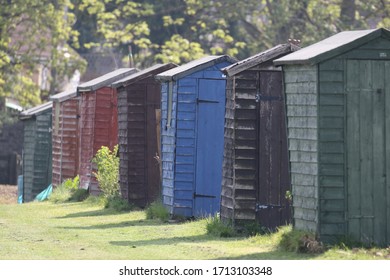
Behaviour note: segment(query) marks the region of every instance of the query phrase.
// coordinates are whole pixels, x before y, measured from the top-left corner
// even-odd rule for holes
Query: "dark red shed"
[[[76,90],[70,90],[51,96],[50,99],[53,103],[52,120],[52,182],[53,186],[57,186],[67,179],[73,178],[78,175],[79,167],[79,143],[80,127],[79,123],[80,115],[80,101],[81,97],[77,95]]]
[[[98,185],[93,173],[92,160],[98,150],[103,146],[108,146],[111,150],[118,142],[117,102],[117,96],[116,89],[111,87],[112,83],[126,76],[136,72],[137,70],[133,68],[121,68],[97,78],[79,85],[77,88],[77,92],[81,99],[80,114],[80,163],[79,167],[80,183],[80,188],[89,189],[90,194],[99,194],[100,192]]]
[[[159,118],[161,98],[161,84],[155,80],[154,76],[177,66],[169,62],[168,64],[159,64],[124,78],[114,83],[112,87],[117,88],[118,94],[118,115],[119,137],[120,173],[120,184],[122,197],[137,206],[144,207],[158,198],[160,194],[160,182],[161,178],[159,164],[155,157],[160,154],[159,149],[160,135],[158,131],[160,124]]]

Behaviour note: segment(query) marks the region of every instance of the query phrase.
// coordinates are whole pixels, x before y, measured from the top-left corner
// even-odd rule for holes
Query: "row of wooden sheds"
[[[160,197],[172,215],[189,217],[220,214],[223,219],[233,221],[237,226],[249,221],[271,228],[291,222],[296,228],[314,231],[323,241],[335,241],[340,237],[350,236],[360,241],[388,245],[390,241],[390,182],[387,178],[390,155],[387,136],[390,119],[386,110],[390,92],[390,32],[385,29],[343,32],[301,50],[291,44],[280,45],[239,62],[228,56],[208,56],[177,67],[173,64],[157,65],[139,72],[134,69],[120,69],[79,86],[76,91],[62,93],[52,97],[53,105],[46,108],[53,111],[53,184],[58,185],[62,180],[80,174],[81,186],[97,194],[99,189],[92,175],[93,166],[90,160],[102,144],[111,147],[119,142],[121,196],[142,208]],[[286,198],[286,191],[291,191],[292,202]],[[32,114],[38,119],[41,111]]]

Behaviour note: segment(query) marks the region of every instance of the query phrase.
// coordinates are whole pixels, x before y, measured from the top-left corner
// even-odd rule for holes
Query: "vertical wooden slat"
[[[365,61],[363,60],[359,62],[360,76],[359,74],[361,91],[360,95],[360,156],[361,167],[360,180],[361,180],[360,191],[362,197],[360,201],[361,205],[361,241],[366,242],[371,242],[373,234],[373,190],[372,186],[373,180],[373,114],[373,101],[371,87],[372,89],[372,76],[371,61]]]
[[[373,185],[372,183],[373,195],[374,228],[373,237],[375,242],[382,245],[386,244],[386,212],[382,210],[386,208],[386,186],[385,182],[386,178],[385,171],[386,166],[385,161],[385,106],[384,69],[384,62],[380,62],[372,61],[373,87],[374,92],[372,93],[373,99]]]
[[[347,64],[347,129],[347,145],[348,179],[348,230],[350,235],[360,241],[360,219],[358,218],[361,214],[360,205],[361,190],[360,185],[360,127],[359,123],[360,97],[359,91],[354,86],[357,81],[358,83],[359,71],[359,66],[358,61],[348,61]]]
[[[386,146],[385,150],[386,154],[386,199],[387,207],[382,211],[386,213],[386,231],[387,229],[386,239],[387,245],[390,241],[390,220],[389,222],[390,216],[390,177],[390,142],[389,144],[390,138],[390,90],[390,61],[386,61],[384,69],[385,75],[385,87],[384,91],[385,97],[385,125],[386,137],[385,135],[386,142]]]

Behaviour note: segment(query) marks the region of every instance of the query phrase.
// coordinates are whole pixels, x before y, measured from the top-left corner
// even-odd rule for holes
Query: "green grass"
[[[206,234],[207,219],[175,223],[164,222],[157,219],[146,219],[146,211],[118,212],[112,209],[105,209],[98,200],[88,199],[83,202],[54,203],[50,202],[0,205],[0,259],[52,259],[57,260],[76,259],[109,259],[113,260],[128,259],[242,259],[388,259],[390,251],[386,249],[365,249],[361,248],[349,249],[334,247],[321,254],[305,254],[285,251],[279,246],[283,235],[291,231],[291,227],[285,227],[278,233],[248,237],[239,236],[224,238]]]

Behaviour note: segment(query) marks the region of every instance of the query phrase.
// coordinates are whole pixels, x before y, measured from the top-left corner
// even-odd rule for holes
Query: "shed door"
[[[286,191],[290,189],[290,185],[288,169],[288,159],[285,110],[283,98],[282,81],[282,72],[268,71],[260,71],[258,78],[258,93],[257,97],[258,111],[259,116],[258,121],[258,170],[257,209],[257,218],[260,224],[268,228],[273,229],[279,226],[288,224],[291,218],[290,211],[290,206],[285,197]]]
[[[347,137],[346,147],[347,153],[347,211],[348,218],[347,223],[348,235],[359,241],[366,243],[374,242],[383,245],[390,241],[390,209],[389,205],[390,197],[390,181],[386,177],[390,172],[390,62],[363,60],[348,60],[347,65]]]
[[[225,96],[225,80],[199,79],[199,93],[197,101],[198,106],[197,141],[196,167],[194,199],[194,216],[200,216],[214,214],[219,211],[220,198],[221,192],[222,168],[223,150],[224,128]]]

